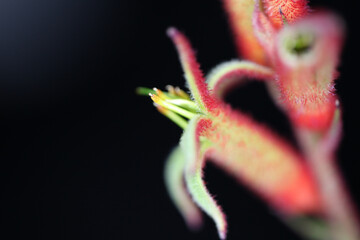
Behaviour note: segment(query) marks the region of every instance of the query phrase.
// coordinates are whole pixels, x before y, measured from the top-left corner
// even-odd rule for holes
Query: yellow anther
[[[166,94],[160,90],[156,88],[153,88],[153,89],[158,97],[159,97],[165,100],[167,99],[171,99],[167,96],[166,97]]]
[[[155,103],[159,105],[162,105],[163,101],[160,97],[155,94],[149,93],[149,95],[153,101]]]
[[[185,99],[190,100],[190,96],[184,91],[182,90],[178,87],[176,87],[175,90],[176,95],[180,97]]]
[[[176,96],[176,92],[174,87],[172,85],[168,85],[167,84],[166,89],[169,93],[170,94]]]
[[[193,117],[196,114],[173,104],[160,97],[156,94],[152,94],[150,93],[149,95],[154,102],[154,103],[167,109],[180,115],[189,119]],[[153,90],[157,92],[158,94],[159,90],[155,89]],[[161,93],[163,94],[160,90]]]

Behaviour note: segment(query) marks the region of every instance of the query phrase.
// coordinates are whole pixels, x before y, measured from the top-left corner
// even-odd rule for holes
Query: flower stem
[[[332,240],[360,240],[359,224],[355,212],[345,188],[344,184],[335,162],[335,154],[333,153],[333,149],[328,149],[326,144],[321,144],[324,138],[318,134],[304,130],[300,130],[298,134],[306,154],[308,162],[319,185],[319,190],[321,194],[324,207],[324,212],[330,227],[330,233],[332,237]]]

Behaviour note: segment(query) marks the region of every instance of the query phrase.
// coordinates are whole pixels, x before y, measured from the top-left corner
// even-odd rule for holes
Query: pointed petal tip
[[[177,35],[179,31],[174,27],[169,27],[166,32],[167,36],[171,38],[172,38],[176,35]]]
[[[227,236],[227,234],[226,223],[222,228],[218,228],[218,233],[220,240],[226,240]]]
[[[222,217],[221,221],[216,223],[218,233],[219,237],[221,240],[225,240],[227,237],[227,222],[225,214],[222,211]]]
[[[188,38],[180,31],[173,27],[170,27],[167,31],[167,35],[169,36],[173,43],[178,53],[181,65],[189,88],[193,98],[198,105],[201,112],[208,112],[215,111],[218,106],[215,98],[211,95],[209,91],[201,70],[199,64],[196,59],[195,53]]]

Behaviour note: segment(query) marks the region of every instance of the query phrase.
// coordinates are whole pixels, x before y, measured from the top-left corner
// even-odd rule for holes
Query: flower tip
[[[218,233],[221,240],[225,240],[226,238],[226,230],[221,230],[223,231],[219,231],[219,233]]]
[[[177,35],[179,31],[174,27],[169,27],[166,32],[168,37],[172,38],[176,36],[174,35]]]
[[[161,101],[162,102],[160,97],[155,94],[149,93],[149,95],[152,100],[155,104],[161,105]]]

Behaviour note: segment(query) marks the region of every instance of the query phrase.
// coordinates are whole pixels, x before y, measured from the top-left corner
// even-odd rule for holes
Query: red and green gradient
[[[165,171],[165,181],[169,194],[190,228],[196,229],[202,224],[201,209],[214,220],[220,239],[225,239],[227,234],[227,221],[224,213],[205,186],[203,168],[207,161],[211,161],[257,194],[282,216],[287,220],[311,214],[323,217],[329,205],[322,188],[322,180],[315,177],[318,172],[309,164],[315,156],[322,155],[331,158],[341,135],[340,109],[334,87],[334,82],[344,33],[341,21],[331,13],[321,12],[312,15],[306,0],[223,0],[234,36],[239,55],[243,60],[234,60],[220,64],[204,77],[189,40],[181,32],[174,28],[169,28],[167,33],[176,47],[190,94],[190,97],[180,89],[169,86],[167,92],[154,89],[138,88],[139,94],[149,94],[158,110],[184,130],[178,147],[173,150],[167,161]],[[289,118],[302,149],[298,150],[271,130],[240,111],[236,111],[223,101],[227,92],[235,86],[243,84],[245,80],[261,81],[267,84],[269,91],[275,102]]]

